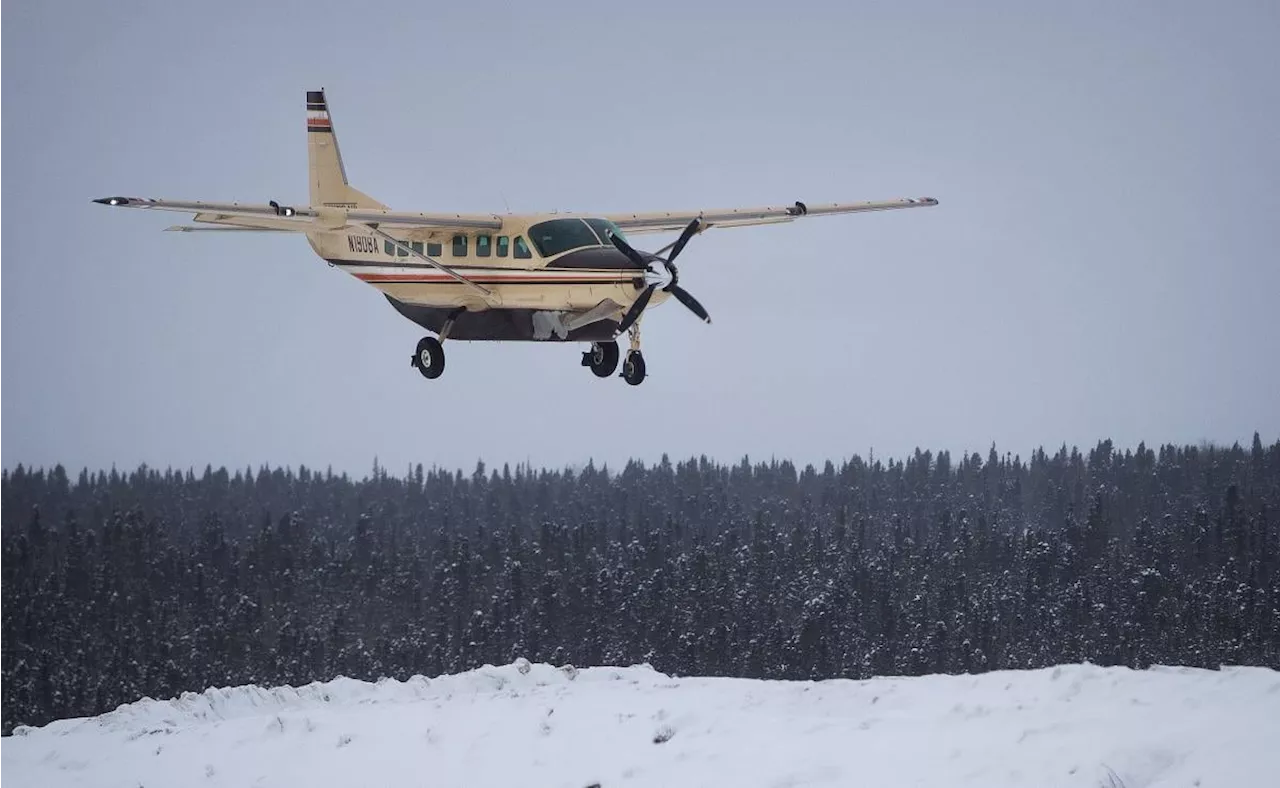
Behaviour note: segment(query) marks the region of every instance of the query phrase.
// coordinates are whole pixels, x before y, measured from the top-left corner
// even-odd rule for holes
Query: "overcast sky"
[[[1280,3],[952,3],[662,3],[416,3],[5,3],[3,22],[3,463],[103,467],[291,464],[366,473],[375,457],[397,474],[413,463],[470,469],[477,460],[554,465],[707,455],[720,460],[903,455],[916,447],[1026,453],[1110,437],[1124,445],[1280,438]],[[642,333],[650,377],[636,389],[580,367],[580,344],[448,343],[444,377],[426,382],[407,362],[422,330],[393,311],[378,292],[317,259],[301,237],[163,234],[181,215],[115,210],[89,202],[104,195],[306,203],[304,92],[326,87],[352,185],[399,210],[657,210],[935,196],[940,207],[706,232],[681,257],[681,281],[713,314],[707,327],[672,301],[646,314]],[[637,245],[657,249],[666,236],[637,236]]]

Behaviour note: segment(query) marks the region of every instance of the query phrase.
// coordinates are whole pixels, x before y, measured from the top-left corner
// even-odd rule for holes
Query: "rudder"
[[[387,207],[349,185],[324,91],[307,91],[306,99],[309,164],[309,196],[311,207],[327,206],[353,208],[383,209]]]

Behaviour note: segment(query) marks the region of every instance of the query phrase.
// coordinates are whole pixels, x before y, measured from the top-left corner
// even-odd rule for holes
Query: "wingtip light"
[[[92,201],[96,203],[114,206],[120,206],[128,203],[128,199],[123,197],[106,197],[104,198],[99,198]]]

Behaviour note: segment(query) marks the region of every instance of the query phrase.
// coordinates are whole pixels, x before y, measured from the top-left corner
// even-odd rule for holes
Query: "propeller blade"
[[[710,324],[711,320],[709,315],[703,306],[688,292],[678,285],[674,285],[668,289],[678,300],[705,322]]]
[[[611,233],[610,238],[615,247],[625,254],[631,261],[641,268],[647,268],[648,264],[648,260],[636,250],[632,247],[616,233]]]
[[[625,333],[639,317],[647,305],[656,287],[656,283],[648,286],[638,299],[632,305],[624,316],[618,328],[618,334]]]
[[[685,306],[706,323],[711,323],[709,315],[704,307],[690,294],[678,285],[678,271],[673,262],[694,235],[701,231],[702,223],[700,219],[694,219],[684,230],[678,240],[670,246],[670,255],[665,259],[651,255],[646,256],[633,248],[617,234],[611,234],[610,239],[614,245],[639,267],[650,269],[649,260],[656,259],[664,264],[671,275],[670,281],[663,289],[671,293]],[[627,331],[635,322],[647,306],[658,283],[649,285],[627,311],[618,327],[619,334]]]
[[[700,219],[693,219],[685,229],[673,246],[670,254],[667,258],[668,261],[674,261],[688,242],[701,228],[701,223]]]

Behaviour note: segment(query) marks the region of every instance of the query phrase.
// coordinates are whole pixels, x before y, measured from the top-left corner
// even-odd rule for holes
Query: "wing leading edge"
[[[341,229],[348,226],[374,224],[386,227],[448,229],[500,229],[503,221],[497,215],[406,212],[372,209],[325,207],[319,208],[286,206],[274,202],[264,204],[169,200],[118,196],[95,199],[93,202],[111,206],[194,213],[193,221],[249,229],[306,232]]]
[[[616,214],[607,214],[603,217],[619,226],[623,231],[632,234],[681,230],[694,220],[700,220],[705,228],[746,226],[790,222],[805,217],[937,206],[938,200],[926,197],[852,203],[836,203],[807,205],[799,201],[790,206],[722,209],[681,212],[663,212]]]

